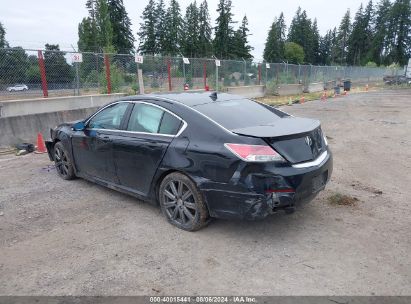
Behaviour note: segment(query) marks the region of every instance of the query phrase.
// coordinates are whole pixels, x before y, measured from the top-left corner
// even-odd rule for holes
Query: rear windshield
[[[209,103],[196,106],[194,108],[226,128],[230,130],[244,128],[253,126],[268,125],[272,124],[276,120],[280,118],[278,114],[282,113],[273,108],[265,106],[256,102],[246,99],[239,99],[237,100],[233,100]]]

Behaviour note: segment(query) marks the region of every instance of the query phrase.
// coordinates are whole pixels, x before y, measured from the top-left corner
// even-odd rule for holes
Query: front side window
[[[135,105],[131,114],[127,129],[129,131],[149,133],[173,135],[177,134],[181,124],[181,120],[167,112],[157,107],[146,104],[140,103],[142,104],[135,104]]]
[[[116,130],[120,129],[120,125],[125,113],[129,103],[122,102],[124,103],[118,103],[110,106],[104,109],[94,116],[90,121],[88,125],[89,128],[98,129],[107,129]]]

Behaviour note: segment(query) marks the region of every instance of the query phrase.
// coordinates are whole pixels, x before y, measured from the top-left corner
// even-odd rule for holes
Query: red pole
[[[259,64],[258,69],[258,80],[260,86],[261,84],[261,64]]]
[[[171,63],[170,58],[167,63],[168,78],[169,90],[170,91],[172,91],[171,73]]]
[[[207,73],[206,64],[204,61],[203,69],[203,73],[204,85],[204,89],[207,90]]]
[[[46,75],[45,64],[42,52],[41,50],[38,50],[38,63],[41,76],[42,87],[44,99],[48,97],[48,91]]]
[[[110,64],[109,57],[106,53],[104,56],[104,62],[106,71],[107,89],[107,94],[111,94],[111,86],[110,69]]]

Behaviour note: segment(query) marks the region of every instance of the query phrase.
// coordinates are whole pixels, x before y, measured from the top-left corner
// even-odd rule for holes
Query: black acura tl
[[[210,218],[245,219],[259,219],[280,210],[291,213],[298,204],[312,200],[330,179],[332,171],[332,155],[318,120],[294,117],[275,108],[235,95],[205,92],[207,93],[192,93],[145,95],[124,98],[106,105],[85,120],[62,124],[51,130],[51,138],[46,144],[50,159],[54,161],[59,176],[67,180],[80,177],[119,191],[133,195],[140,199],[159,203],[168,221],[179,228],[191,231],[198,230],[207,224]]]

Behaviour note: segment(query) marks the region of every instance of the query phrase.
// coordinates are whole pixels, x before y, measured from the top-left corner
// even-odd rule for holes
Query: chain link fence
[[[17,48],[0,49],[0,100],[56,96],[65,96],[99,94],[120,92],[128,94],[139,94],[144,87],[144,93],[192,90],[213,90],[224,91],[227,87],[261,85],[266,85],[268,93],[275,93],[275,89],[278,85],[293,84],[298,84],[306,86],[312,83],[323,83],[324,87],[331,86],[345,79],[349,79],[354,83],[365,83],[382,82],[384,76],[396,76],[402,74],[402,69],[384,68],[299,65],[284,63],[271,63],[251,61],[224,60],[157,56],[146,56],[138,58],[134,55],[122,54],[81,53],[46,50],[34,50]],[[138,70],[141,70],[140,80]]]

